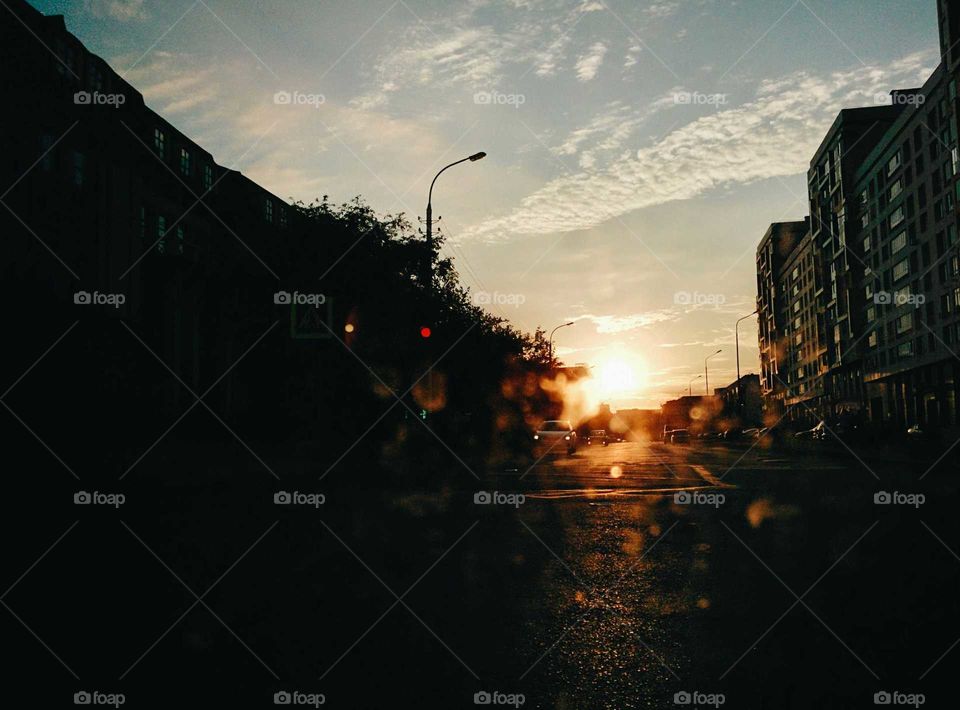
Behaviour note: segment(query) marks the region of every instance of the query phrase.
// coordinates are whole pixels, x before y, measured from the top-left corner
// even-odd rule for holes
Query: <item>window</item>
[[[903,222],[904,218],[904,211],[902,205],[895,210],[891,214],[889,218],[889,228],[893,229]]]
[[[166,242],[165,238],[166,232],[166,221],[164,216],[158,214],[157,219],[157,251],[164,254],[166,250]]]
[[[287,224],[287,212],[285,208],[281,207],[279,211],[279,223],[281,228],[286,228]]]
[[[874,331],[869,334],[868,339],[868,346],[872,348],[877,346],[878,338],[877,333],[878,332]]]
[[[191,155],[185,148],[181,148],[180,155],[180,171],[185,176],[191,176]]]
[[[264,219],[269,223],[273,222],[273,201],[269,198],[265,200],[264,207]]]
[[[166,159],[166,137],[164,132],[159,128],[155,128],[154,135],[154,145],[157,155],[162,159]]]
[[[905,358],[908,357],[912,357],[913,353],[913,344],[911,340],[907,342],[903,343],[898,346],[898,355]]]
[[[892,183],[889,189],[889,199],[892,200],[901,194],[903,189],[903,178],[899,178],[894,182]]]
[[[800,309],[801,309],[801,305],[800,301],[796,301],[794,304],[793,309],[794,313],[799,313]]]
[[[901,163],[901,153],[898,151],[889,161],[887,165],[887,175],[890,176],[900,167]]]
[[[868,236],[864,238],[863,243],[863,251],[866,255],[871,249],[871,238],[869,234]]]
[[[872,322],[876,320],[876,310],[875,306],[870,305],[867,309],[866,314],[866,319],[868,322]]]
[[[861,214],[861,227],[866,228],[870,221],[870,215],[868,211]]]
[[[73,182],[75,186],[80,187],[83,185],[85,177],[85,158],[84,154],[78,151],[73,151]]]
[[[859,204],[863,207],[867,206],[868,200],[868,190],[864,189],[859,195]]]
[[[906,232],[901,232],[895,236],[891,242],[891,254],[896,254],[907,246],[907,236]]]
[[[893,268],[893,280],[897,281],[908,275],[910,270],[909,265],[909,259],[905,259],[897,263]]]
[[[210,190],[213,185],[213,169],[209,164],[205,164],[203,171],[203,186],[205,190]]]
[[[896,323],[896,330],[897,334],[901,334],[910,330],[913,328],[913,312],[907,313],[897,318]]]

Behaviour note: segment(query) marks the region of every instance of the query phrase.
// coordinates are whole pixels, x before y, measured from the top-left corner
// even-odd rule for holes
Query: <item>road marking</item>
[[[734,486],[723,482],[717,478],[707,469],[703,466],[698,464],[690,464],[690,467],[708,483],[716,487],[733,488]]]

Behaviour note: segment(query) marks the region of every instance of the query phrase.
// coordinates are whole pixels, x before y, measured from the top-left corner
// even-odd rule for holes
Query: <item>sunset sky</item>
[[[582,362],[631,375],[608,393],[614,407],[654,407],[686,390],[690,379],[703,371],[704,356],[724,348],[711,362],[710,387],[725,385],[735,378],[734,321],[755,308],[755,247],[770,222],[800,219],[806,214],[805,169],[839,108],[872,105],[892,88],[919,86],[937,63],[936,6],[929,0],[654,0],[538,0],[279,2],[92,0],[30,0],[44,14],[65,14],[68,28],[143,93],[148,104],[230,167],[235,167],[279,196],[309,201],[326,193],[337,203],[361,194],[378,212],[423,215],[430,179],[441,166],[482,149],[489,157],[451,169],[437,182],[433,205],[463,281],[473,292],[493,294],[490,309],[526,331],[576,321],[557,333],[556,352],[568,363]],[[748,320],[741,330],[742,372],[757,371],[756,327]],[[277,91],[311,96],[304,103],[276,104]]]

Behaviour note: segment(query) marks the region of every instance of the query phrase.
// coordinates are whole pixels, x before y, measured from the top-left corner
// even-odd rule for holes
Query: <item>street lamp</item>
[[[703,376],[698,374],[698,375],[690,379],[689,383],[688,384],[688,396],[692,396],[692,382],[697,379],[701,378]]]
[[[551,365],[553,360],[552,349],[553,336],[556,330],[564,327],[571,326],[575,323],[572,321],[557,326],[551,331],[548,342],[549,361]]]
[[[445,171],[449,168],[466,161],[475,162],[485,157],[486,153],[481,151],[467,157],[454,162],[444,167],[436,174],[431,183],[428,195],[428,201],[426,209],[426,236],[427,256],[426,254],[427,265],[425,271],[427,283],[432,283],[432,249],[433,245],[432,228],[432,191],[437,178]]]
[[[716,352],[710,355],[705,358],[705,370],[704,374],[705,378],[705,387],[706,393],[709,397],[709,381],[708,376],[707,361],[716,355],[720,354],[723,350],[719,348]]]
[[[757,314],[758,310],[755,309],[753,312],[737,320],[735,326],[736,357],[737,369],[737,382],[739,382],[741,376],[740,371],[739,342],[738,328],[740,322]]]

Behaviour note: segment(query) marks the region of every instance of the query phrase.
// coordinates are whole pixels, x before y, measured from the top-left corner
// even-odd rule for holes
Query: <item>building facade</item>
[[[761,241],[757,255],[762,394],[766,411],[788,419],[827,418],[852,411],[880,427],[900,429],[918,424],[933,428],[958,424],[960,361],[956,356],[960,302],[957,219],[960,192],[957,138],[960,1],[938,0],[942,62],[921,88],[893,90],[889,106],[841,110],[811,162],[808,177],[810,213],[808,236],[779,238],[791,250],[786,255],[773,249],[783,225],[773,225]]]

